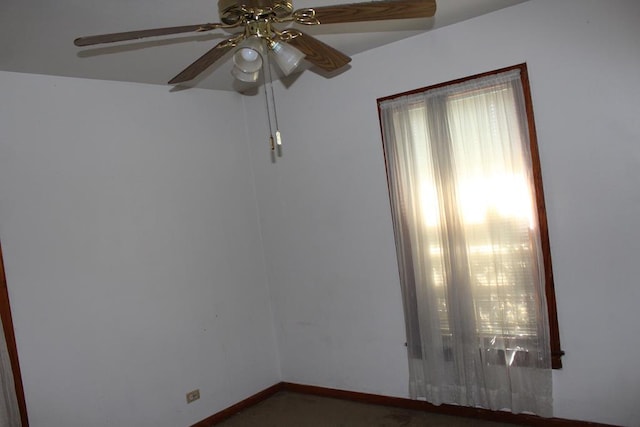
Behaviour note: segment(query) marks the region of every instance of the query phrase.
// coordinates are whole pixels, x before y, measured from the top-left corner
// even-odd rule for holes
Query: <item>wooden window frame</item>
[[[21,420],[22,427],[29,427],[27,412],[26,403],[17,350],[9,299],[1,245],[0,243],[0,317],[2,321],[3,329],[12,370],[14,381],[16,394]]]

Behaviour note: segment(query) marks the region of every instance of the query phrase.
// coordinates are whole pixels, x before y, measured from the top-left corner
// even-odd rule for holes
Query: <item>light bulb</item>
[[[239,51],[243,59],[248,62],[252,62],[256,60],[257,59],[259,55],[257,51],[253,49],[249,48],[243,48]]]

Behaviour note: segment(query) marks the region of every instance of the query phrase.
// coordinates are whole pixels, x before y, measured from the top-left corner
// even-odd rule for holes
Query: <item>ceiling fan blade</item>
[[[205,23],[207,24],[194,25],[171,27],[143,30],[123,32],[81,37],[74,40],[75,46],[85,46],[131,40],[143,38],[190,32],[200,32],[213,30],[219,28],[230,28],[238,25],[229,25],[218,23]]]
[[[368,2],[329,6],[324,6],[298,10],[293,13],[295,21],[302,24],[328,24],[397,19],[404,19],[428,17],[434,16],[436,9],[436,0],[383,0]]]
[[[317,66],[327,71],[334,71],[344,66],[350,62],[351,58],[339,51],[315,38],[299,31],[284,31],[295,36],[286,42],[302,52],[306,55],[305,59]]]
[[[186,68],[167,83],[170,84],[176,84],[188,81],[193,79],[213,64],[227,53],[231,49],[236,45],[241,38],[235,37],[223,41],[219,43]]]

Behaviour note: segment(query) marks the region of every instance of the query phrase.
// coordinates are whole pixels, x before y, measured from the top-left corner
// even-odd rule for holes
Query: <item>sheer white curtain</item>
[[[2,326],[2,321],[0,318],[0,427],[21,427],[21,422],[18,404],[16,396],[14,380],[10,361],[5,338]]]
[[[410,393],[413,398],[423,398],[435,404],[448,403],[551,416],[552,410],[549,328],[544,286],[544,271],[523,94],[519,71],[515,70],[381,102],[380,106],[399,265],[403,291],[410,363]]]

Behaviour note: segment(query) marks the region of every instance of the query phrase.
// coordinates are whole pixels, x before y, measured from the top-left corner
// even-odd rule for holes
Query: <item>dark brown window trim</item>
[[[562,369],[562,357],[565,353],[561,348],[558,321],[556,300],[547,220],[541,170],[535,125],[532,100],[526,63],[520,64],[445,82],[377,99],[381,133],[382,135],[382,126],[380,104],[385,101],[420,93],[437,88],[514,70],[520,70],[520,76],[523,88],[529,137],[532,166],[535,188],[535,192],[545,274],[545,293],[547,302],[552,362],[552,369]]]
[[[13,374],[16,393],[20,414],[22,427],[29,427],[23,386],[14,331],[9,301],[7,285],[2,254],[2,248],[0,244],[0,316],[2,323]]]
[[[562,369],[562,362],[561,358],[564,354],[561,348],[560,341],[556,299],[548,227],[543,186],[542,174],[536,133],[532,99],[527,68],[526,64],[520,64],[510,69],[519,68],[523,88],[528,125],[531,155],[533,173],[536,195],[536,201],[545,273],[545,291],[547,303],[550,333],[550,340],[552,360],[552,368],[557,369]]]

